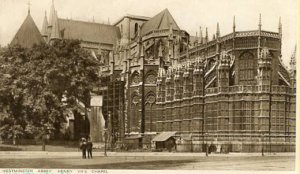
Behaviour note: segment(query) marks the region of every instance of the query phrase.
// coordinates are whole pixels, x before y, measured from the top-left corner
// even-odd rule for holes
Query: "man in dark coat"
[[[82,139],[81,143],[80,148],[82,151],[82,158],[85,159],[86,159],[86,154],[87,144],[85,139]]]
[[[90,138],[89,138],[87,143],[86,148],[88,154],[88,158],[92,158],[92,152],[93,144]]]

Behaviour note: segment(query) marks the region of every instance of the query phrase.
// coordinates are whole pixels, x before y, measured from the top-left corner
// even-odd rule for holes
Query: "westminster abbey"
[[[296,49],[290,59],[289,69],[283,64],[281,55],[282,41],[282,28],[280,20],[277,33],[263,30],[260,16],[257,29],[246,31],[237,31],[234,19],[231,34],[221,35],[218,23],[213,39],[208,38],[208,30],[200,31],[197,37],[191,35],[178,26],[168,9],[162,11],[153,17],[126,15],[113,24],[104,24],[59,18],[57,12],[52,4],[49,17],[45,16],[42,28],[39,33],[29,13],[19,32],[29,32],[26,27],[32,31],[32,41],[24,40],[22,34],[18,33],[13,41],[25,46],[31,46],[33,42],[43,42],[50,43],[54,40],[71,39],[80,39],[82,47],[90,50],[92,55],[100,61],[99,73],[102,78],[101,85],[95,88],[95,94],[103,96],[103,105],[101,110],[105,120],[110,121],[112,141],[119,142],[133,142],[136,138],[138,143],[150,145],[146,147],[164,146],[163,142],[173,138],[177,151],[203,151],[203,144],[215,145],[223,150],[238,152],[251,152],[260,151],[264,144],[267,151],[295,151],[296,97]],[[90,120],[90,133],[96,142],[98,132],[93,131],[98,124],[93,121],[96,115],[91,107]]]

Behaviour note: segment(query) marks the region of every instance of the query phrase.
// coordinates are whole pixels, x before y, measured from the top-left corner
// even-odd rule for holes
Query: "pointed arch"
[[[155,95],[156,97],[155,92],[151,91],[147,93],[146,96],[146,103],[154,104],[156,100],[156,99]]]
[[[155,92],[151,91],[146,94],[145,109],[145,130],[149,132],[155,131],[154,130],[154,125],[156,113],[155,112],[155,103],[156,99]]]
[[[138,132],[139,128],[139,123],[141,116],[140,117],[140,112],[139,112],[141,107],[140,106],[140,98],[137,91],[134,91],[131,95],[130,112],[129,116],[130,130],[132,132]]]
[[[139,72],[135,71],[131,74],[131,76],[130,81],[131,79],[131,84],[138,84],[140,81],[140,76]]]
[[[153,70],[150,70],[146,73],[145,78],[146,76],[145,81],[145,83],[148,84],[156,84],[157,77],[157,73]]]
[[[239,83],[242,85],[251,85],[255,82],[255,78],[256,62],[254,55],[251,52],[247,51],[242,53],[241,54],[239,57],[239,65],[238,63],[239,71],[238,75],[239,79]]]

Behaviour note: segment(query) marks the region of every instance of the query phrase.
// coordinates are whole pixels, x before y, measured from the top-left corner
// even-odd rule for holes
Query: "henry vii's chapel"
[[[202,151],[202,145],[206,143],[221,146],[229,151],[245,151],[249,152],[258,151],[263,144],[269,144],[270,151],[294,151],[295,145],[296,103],[296,52],[291,55],[289,69],[284,65],[281,58],[282,38],[282,26],[279,20],[278,32],[272,32],[263,30],[260,16],[257,29],[246,31],[237,31],[234,19],[231,34],[221,35],[218,23],[213,38],[209,38],[207,29],[202,32],[201,27],[198,36],[192,36],[178,26],[168,9],[162,11],[153,17],[126,15],[113,24],[104,24],[60,18],[52,3],[48,19],[46,13],[41,31],[38,29],[29,13],[12,42],[25,47],[30,47],[36,43],[43,42],[51,44],[54,40],[73,39],[79,39],[83,48],[90,50],[92,55],[100,61],[99,74],[101,74],[101,85],[95,88],[94,94],[103,96],[103,105],[101,110],[105,120],[110,122],[113,142],[137,139],[141,144],[150,144],[157,142],[156,146],[172,137],[177,143],[177,150],[181,149],[196,151]],[[75,117],[74,126],[74,138],[79,138],[81,129],[80,123]],[[90,120],[90,133],[96,142],[98,132],[92,132],[97,124]],[[180,142],[191,143],[193,147],[180,147]],[[94,118],[93,108],[88,119]]]

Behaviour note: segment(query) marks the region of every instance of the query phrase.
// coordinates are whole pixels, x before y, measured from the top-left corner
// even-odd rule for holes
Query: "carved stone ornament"
[[[132,84],[139,84],[140,81],[139,76],[138,74],[134,74],[132,78]]]
[[[154,95],[149,95],[146,100],[146,102],[151,104],[155,103],[155,99],[156,99]]]
[[[156,76],[152,74],[151,74],[147,76],[146,79],[146,84],[156,84]]]
[[[137,104],[139,101],[139,97],[136,95],[132,97],[132,102],[134,105],[138,105]]]

